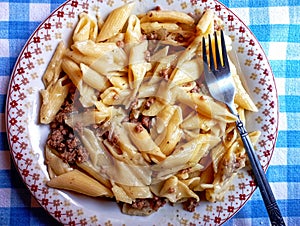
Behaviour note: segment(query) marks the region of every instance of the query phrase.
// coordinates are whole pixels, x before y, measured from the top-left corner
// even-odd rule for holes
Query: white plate
[[[59,41],[63,40],[67,43],[78,18],[78,14],[83,11],[93,14],[99,13],[104,16],[114,8],[121,5],[127,1],[77,0],[71,0],[63,4],[44,21],[32,35],[20,54],[12,74],[7,99],[7,130],[12,156],[22,177],[32,194],[44,208],[60,222],[70,225],[187,225],[191,223],[202,225],[206,224],[217,225],[222,224],[234,215],[246,202],[251,196],[256,186],[248,168],[239,172],[223,202],[212,203],[204,202],[192,213],[182,210],[181,205],[173,207],[166,205],[153,215],[146,217],[135,217],[122,214],[116,203],[48,188],[45,183],[48,179],[43,153],[45,141],[49,128],[38,124],[38,117],[40,102],[40,96],[39,92],[43,87],[41,78]],[[206,0],[199,1],[195,0],[178,1],[170,0],[139,0],[136,8],[141,12],[151,9],[158,5],[165,9],[175,9],[198,14],[203,12],[207,7],[211,8],[224,20],[226,27],[226,33],[230,35],[233,41],[233,47],[237,54],[244,77],[245,82],[254,101],[259,109],[258,113],[248,115],[248,131],[260,130],[262,134],[257,144],[258,154],[262,164],[266,170],[273,153],[278,130],[278,111],[277,94],[274,79],[267,58],[255,37],[242,21],[232,12],[218,1]]]

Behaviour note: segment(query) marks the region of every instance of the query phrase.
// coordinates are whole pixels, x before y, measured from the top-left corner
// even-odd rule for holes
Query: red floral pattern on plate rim
[[[44,70],[58,41],[62,39],[67,40],[77,19],[79,12],[86,11],[95,13],[103,6],[108,13],[117,4],[125,3],[126,0],[115,2],[111,0],[106,1],[98,0],[88,2],[83,0],[70,0],[62,5],[56,10],[40,25],[27,42],[18,59],[12,74],[8,93],[6,111],[7,133],[11,151],[16,166],[29,190],[41,205],[54,217],[59,221],[67,225],[90,225],[103,224],[114,225],[114,218],[98,216],[96,211],[85,210],[82,206],[77,205],[54,189],[48,188],[45,183],[48,177],[43,162],[38,160],[43,158],[43,154],[35,151],[31,143],[30,130],[28,123],[32,121],[36,123],[37,119],[31,119],[31,111],[36,108],[36,102],[33,97],[38,93],[37,87],[41,89],[43,84],[39,81],[43,73],[37,69]],[[262,135],[257,145],[259,158],[265,170],[268,166],[274,150],[278,129],[278,112],[277,93],[274,78],[264,52],[252,33],[242,21],[232,12],[218,1],[206,0],[199,1],[195,0],[185,1],[161,0],[153,0],[152,6],[160,5],[174,9],[179,7],[185,11],[190,10],[197,14],[202,13],[205,8],[213,8],[215,13],[223,19],[226,25],[226,31],[233,40],[234,46],[243,68],[254,99],[259,109],[258,113],[251,118],[256,128],[262,131]],[[209,223],[215,225],[222,224],[234,215],[246,202],[251,196],[256,187],[255,183],[252,177],[251,170],[245,169],[238,174],[223,202],[202,204],[194,213],[186,213],[177,210],[164,216],[157,212],[156,222],[150,224],[160,224],[163,217],[168,225],[176,224],[192,225]],[[137,222],[141,218],[136,218],[133,222]],[[46,54],[46,60],[42,57]]]

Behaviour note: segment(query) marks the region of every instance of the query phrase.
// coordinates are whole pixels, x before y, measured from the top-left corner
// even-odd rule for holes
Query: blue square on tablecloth
[[[10,208],[2,207],[0,209],[0,225],[10,225]]]
[[[293,96],[297,96],[299,93],[299,86],[297,82],[297,78],[287,78],[285,81],[285,95]],[[297,115],[289,114],[287,115],[288,123],[289,123],[288,126],[289,130],[299,130],[300,126],[300,120],[298,116]],[[300,106],[299,105],[298,110],[300,110]],[[296,108],[297,110],[297,107]]]
[[[52,225],[56,225],[56,226],[60,225],[47,211],[42,208],[34,208],[31,210],[30,225],[36,225],[43,226],[43,225],[47,226]],[[43,222],[45,223],[42,223]]]
[[[220,2],[227,7],[230,7],[230,1],[228,0],[221,0]]]
[[[295,200],[299,199],[300,195],[299,183],[289,183],[288,186],[288,199]]]
[[[9,5],[9,17],[10,21],[28,21],[29,19],[29,4],[27,3],[22,3],[10,2]]]
[[[10,70],[11,66],[10,68],[10,58],[8,57],[0,57],[0,68],[1,68],[0,72],[0,76],[9,76],[11,71]]]
[[[299,217],[299,199],[295,199],[293,200],[287,200],[286,203],[287,201],[286,207],[287,205],[287,210],[289,214],[290,219],[291,218],[293,217]],[[295,226],[297,225],[297,226],[300,224],[295,224]],[[298,218],[298,222],[299,222],[299,218]]]
[[[262,200],[262,198],[258,199],[260,200],[250,200],[250,201],[249,205],[246,205],[250,214],[248,217],[251,216],[251,218],[255,218],[255,220],[261,218],[267,217],[268,216],[266,211],[265,208],[264,204]],[[261,194],[257,191],[257,192],[259,195]]]
[[[300,148],[299,135],[300,137],[300,131],[279,131],[278,134],[278,138],[276,144],[277,147],[288,148]],[[291,100],[287,100],[285,101],[289,101]],[[281,98],[280,96],[279,99]],[[300,171],[299,174],[300,176]]]
[[[287,114],[287,120],[288,124],[287,126],[290,131],[298,131],[300,127],[300,120],[298,116],[298,112],[293,113],[291,112]],[[287,91],[287,95],[291,95],[295,94],[300,91],[295,89],[299,87],[297,87],[297,84],[299,83],[295,83],[294,79],[290,79],[293,81],[289,82],[286,82],[286,86],[288,90]],[[291,155],[291,157],[295,158],[300,160],[300,156],[295,156]],[[296,142],[300,142],[297,140],[293,141]],[[300,155],[300,149],[298,154]],[[297,163],[300,164],[300,161]],[[293,158],[292,161],[294,161]],[[290,85],[289,87],[287,86]]]
[[[12,207],[10,213],[10,225],[16,225],[14,226],[23,225],[30,225],[30,209],[29,207],[25,208],[16,208]]]
[[[290,41],[287,43],[287,51],[286,60],[294,60],[299,61],[300,52],[299,48],[299,44],[297,40],[299,39],[299,37],[295,37],[294,39],[289,38]],[[299,73],[295,71],[294,71],[294,73]],[[300,34],[299,35],[300,37]],[[295,78],[295,75],[294,76]]]
[[[282,60],[270,60],[269,62],[273,73],[276,79],[277,78],[285,78],[286,76],[286,61]]]
[[[24,182],[23,181],[19,172],[14,165],[13,167],[12,165],[11,170],[11,176],[12,180],[11,183],[13,188],[18,189],[27,189]]]
[[[7,134],[4,132],[0,132],[0,151],[4,151],[9,150],[9,147],[7,143]],[[2,103],[1,99],[0,101],[0,105]],[[1,94],[0,96],[1,98]]]
[[[299,24],[297,25],[289,25],[289,29],[287,33],[288,37],[288,42],[297,42],[295,43],[299,42],[299,37],[300,33],[299,35],[300,27],[300,18],[299,19]],[[299,10],[300,12],[300,7]],[[300,54],[300,49],[299,52]],[[299,16],[300,17],[300,13]]]
[[[250,24],[253,25],[269,25],[269,11],[264,8],[250,8],[249,10]],[[260,30],[262,34],[263,33],[267,33],[264,30]]]
[[[26,43],[27,40],[25,39],[16,39],[11,41],[10,42],[9,48],[10,54],[10,56],[15,59],[12,60],[16,61],[17,58],[21,52],[21,51]],[[13,64],[15,63],[14,61]]]
[[[251,197],[251,201],[254,201],[261,200],[261,195],[258,189],[256,189],[253,193]]]
[[[262,1],[254,0],[249,0],[248,2],[248,6],[251,7],[268,7],[270,3],[269,2],[271,1],[265,1],[267,0]]]
[[[37,27],[39,23],[35,22],[28,22],[14,21],[10,21],[9,24],[9,39],[23,39],[27,40],[33,32]]]
[[[248,7],[249,4],[248,1],[249,0],[237,1],[228,0],[228,1],[221,1],[222,3],[224,2],[225,5],[225,2],[226,2],[226,6],[230,7],[228,8],[244,7]]]
[[[290,24],[292,24],[300,26],[300,12],[299,7],[295,8],[297,7],[289,7],[289,14]],[[300,0],[296,0],[298,1]]]
[[[286,165],[270,165],[266,173],[267,177],[268,178],[272,178],[272,181],[269,182],[285,182],[286,180],[288,170]]]
[[[5,113],[5,107],[6,99],[6,95],[0,94],[0,113]]]
[[[299,183],[300,181],[300,176],[299,178],[300,172],[300,165],[294,165],[290,164],[288,160],[288,165],[289,163],[290,165],[287,166],[287,182],[294,182]]]
[[[23,207],[30,206],[31,204],[31,194],[29,193],[27,188],[18,188],[16,189],[11,189],[11,207],[15,208],[16,207]],[[16,178],[19,180],[20,180],[20,178]]]
[[[287,159],[288,163],[289,164],[293,166],[297,166],[300,167],[300,149],[298,148],[290,148],[288,151],[287,155]],[[300,198],[300,188],[298,191],[299,195],[298,198]],[[297,175],[300,175],[300,171],[299,174]]]
[[[300,112],[300,96],[299,96],[293,95],[295,96],[279,96],[279,100],[282,104],[280,106],[280,111],[283,112],[293,112],[295,113]],[[295,137],[296,135],[296,131],[293,133],[290,134],[293,135],[294,143],[298,143],[296,144],[294,144],[298,147],[300,147],[300,144],[298,139],[296,139],[300,137]],[[284,98],[285,100],[285,101],[280,99]],[[290,132],[292,131],[288,131],[286,132]],[[300,132],[299,130],[298,132]]]
[[[285,81],[285,95],[296,95],[296,97],[299,93],[300,87],[300,83],[296,81],[299,79],[295,78],[287,78]],[[300,121],[298,116],[297,113],[295,114],[288,114],[287,116],[288,122],[292,122],[287,126],[292,130],[298,130],[300,127]]]
[[[288,4],[286,5],[293,6],[299,6],[299,0],[288,0]]]
[[[9,29],[9,22],[5,21],[0,21],[0,39],[8,39],[9,37],[9,31],[8,33]]]
[[[11,183],[10,170],[1,170],[0,173],[0,188],[8,188],[12,187]]]
[[[260,40],[260,44],[264,52],[265,54],[266,52],[266,56],[268,54],[270,47],[270,46],[269,42],[261,42]]]
[[[268,25],[252,25],[248,27],[250,28],[250,29],[258,40],[260,42],[268,42],[270,38],[270,26]],[[264,30],[264,32],[260,32],[263,30]]]
[[[52,11],[59,7],[63,2],[64,1],[58,0],[50,0],[51,6],[51,11]]]
[[[285,25],[283,24],[281,25],[270,25],[270,37],[269,41],[272,42],[287,42],[289,38],[289,32],[290,28],[289,25]]]
[[[295,60],[287,60],[286,63],[286,78],[292,78],[297,76],[294,75],[295,71],[298,72],[300,71],[300,64],[296,62],[298,61]]]

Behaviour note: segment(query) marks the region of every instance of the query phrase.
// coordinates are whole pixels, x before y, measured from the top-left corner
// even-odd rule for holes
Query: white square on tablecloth
[[[287,200],[288,198],[287,186],[287,182],[270,182],[270,187],[271,187],[273,192],[276,199],[277,200]]]
[[[279,96],[281,96],[285,95],[285,78],[275,78],[275,80],[277,91]]]
[[[48,4],[42,4],[30,3],[29,10],[30,8],[29,16],[29,20],[32,21],[39,21],[39,22],[44,20],[50,13],[50,5]]]
[[[0,206],[1,208],[5,208],[10,207],[11,203],[10,204],[11,196],[11,189],[9,188],[0,188]]]
[[[7,2],[0,2],[0,21],[8,21],[9,19],[9,3]]]
[[[0,57],[10,57],[9,50],[9,40],[7,39],[0,39]],[[0,10],[1,12],[1,8]]]
[[[251,24],[250,23],[250,17],[249,8],[231,8],[232,11],[247,25]]]
[[[288,151],[287,148],[278,148],[276,147],[274,151],[275,154],[273,154],[270,164],[270,165],[274,166],[278,166],[287,165],[287,155]]]
[[[5,76],[0,76],[0,95],[4,95],[7,94],[7,89],[9,82],[9,75]],[[1,41],[0,44],[1,46]]]
[[[287,7],[269,7],[269,10],[270,24],[289,24],[290,22],[289,11],[289,7],[285,6]]]
[[[280,121],[279,119],[279,124],[278,126],[279,130],[283,130],[284,131],[288,130],[287,121],[287,117],[286,113],[280,112],[279,113],[279,117]]]
[[[250,215],[246,217],[249,217],[247,218],[246,219],[244,215],[242,218],[238,218],[236,217],[231,220],[232,224],[232,225],[237,226],[248,226],[252,224],[252,220]]]
[[[286,60],[287,52],[287,43],[285,42],[270,42],[269,45],[268,59],[271,60]]]

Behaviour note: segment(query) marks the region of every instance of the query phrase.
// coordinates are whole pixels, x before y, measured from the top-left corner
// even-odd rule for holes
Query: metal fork
[[[213,53],[212,43],[210,34],[208,37],[209,45],[209,63],[207,56],[205,38],[202,39],[202,45],[204,69],[205,79],[208,89],[212,97],[216,100],[225,103],[232,114],[234,114],[237,118],[236,125],[238,129],[246,151],[248,155],[256,181],[261,193],[264,202],[272,225],[285,225],[279,208],[270,186],[268,182],[264,171],[261,165],[250,140],[246,129],[238,114],[234,104],[235,89],[230,71],[224,36],[223,30],[220,30],[222,59],[220,54],[217,33],[214,33],[215,45],[215,53]],[[215,55],[215,61],[213,60]]]

